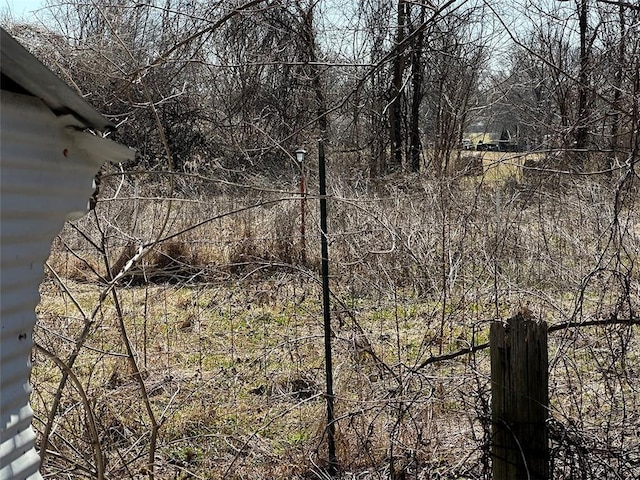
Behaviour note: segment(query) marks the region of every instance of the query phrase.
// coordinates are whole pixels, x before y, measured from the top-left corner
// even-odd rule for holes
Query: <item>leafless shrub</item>
[[[619,322],[637,318],[639,283],[637,261],[639,249],[637,201],[626,183],[597,178],[549,179],[526,177],[510,185],[487,176],[435,180],[416,176],[405,182],[397,178],[369,193],[336,178],[329,196],[331,277],[338,455],[345,478],[490,478],[489,364],[485,345],[490,320],[505,318],[522,305],[552,325],[569,324],[551,334],[551,449],[554,478],[629,478],[638,474],[636,405],[637,325]],[[326,463],[319,286],[315,272],[318,213],[312,185],[307,200],[307,265],[300,264],[300,197],[264,190],[259,200],[230,195],[192,199],[173,198],[170,208],[130,180],[113,184],[94,214],[63,231],[49,261],[53,270],[44,286],[36,342],[62,362],[34,353],[34,405],[42,434],[49,416],[61,425],[51,433],[47,470],[74,468],[77,476],[95,477],[91,431],[76,426],[91,408],[106,474],[127,479],[147,470],[151,435],[156,434],[155,476],[166,479],[187,472],[221,472],[214,478],[240,478],[244,475],[326,478]],[[107,279],[102,244],[113,277],[126,270],[115,286],[117,300],[99,295]],[[59,386],[65,364],[79,379],[88,402],[83,404],[74,385]],[[149,253],[136,261],[140,245],[160,231],[166,216],[161,242],[146,243]],[[57,394],[61,398],[55,413],[47,409]],[[145,409],[145,400],[153,408],[156,428]],[[125,348],[122,326],[132,350]],[[597,320],[599,326],[579,327]]]

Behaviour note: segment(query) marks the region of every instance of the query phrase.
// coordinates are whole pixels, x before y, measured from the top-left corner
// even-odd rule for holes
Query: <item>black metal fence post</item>
[[[322,285],[324,332],[325,358],[326,391],[327,419],[328,465],[330,473],[335,474],[338,467],[335,444],[335,427],[333,381],[332,360],[331,333],[329,275],[328,247],[327,234],[328,230],[327,221],[326,176],[326,169],[324,147],[323,141],[319,140],[318,144],[319,160],[319,182],[321,237],[321,263]]]

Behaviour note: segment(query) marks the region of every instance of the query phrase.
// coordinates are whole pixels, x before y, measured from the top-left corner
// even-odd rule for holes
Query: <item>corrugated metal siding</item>
[[[86,151],[91,142],[89,135],[70,131],[41,101],[31,97],[2,92],[0,122],[0,163],[1,201],[0,259],[1,263],[0,286],[0,479],[24,479],[39,478],[39,457],[34,448],[35,435],[31,427],[32,411],[28,404],[29,394],[30,353],[32,346],[32,332],[35,321],[35,308],[39,300],[38,288],[43,276],[43,265],[49,253],[51,243],[69,213],[84,210],[92,193],[91,179],[110,152],[120,158],[130,156],[128,149],[93,136],[100,146],[109,145],[106,152],[98,148],[95,155]]]

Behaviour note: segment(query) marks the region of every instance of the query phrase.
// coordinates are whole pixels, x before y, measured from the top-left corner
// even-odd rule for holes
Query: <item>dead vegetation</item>
[[[637,478],[640,474],[640,459],[637,325],[640,294],[637,177],[615,179],[524,176],[464,176],[436,180],[423,177],[388,178],[385,184],[361,191],[339,176],[330,181],[330,245],[337,449],[342,478],[403,479],[444,478],[484,479],[490,477],[489,367],[486,346],[490,321],[506,318],[523,306],[550,325],[571,324],[550,336],[552,465],[554,478]],[[49,260],[51,271],[42,287],[33,371],[35,426],[41,437],[51,422],[43,471],[55,478],[141,478],[326,478],[324,379],[316,201],[311,190],[307,203],[307,264],[300,261],[299,200],[294,181],[275,192],[271,186],[256,194],[163,200],[136,187],[137,197],[130,196],[126,184],[110,190],[108,181],[96,211],[62,232]],[[580,327],[581,323],[607,319],[611,324]],[[142,246],[148,253],[129,265]]]

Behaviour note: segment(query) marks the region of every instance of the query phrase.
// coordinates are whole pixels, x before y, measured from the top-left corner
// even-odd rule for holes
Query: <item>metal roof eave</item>
[[[28,51],[7,32],[0,26],[0,67],[2,74],[9,78],[32,95],[42,99],[52,111],[58,114],[71,114],[78,118],[88,128],[104,132],[114,130],[115,126],[98,112],[48,68]]]

